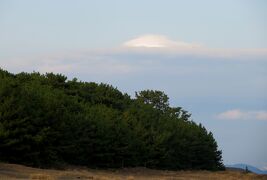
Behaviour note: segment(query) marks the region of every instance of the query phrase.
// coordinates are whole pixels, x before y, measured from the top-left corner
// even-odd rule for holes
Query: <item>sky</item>
[[[14,73],[39,71],[43,73],[48,72],[61,73],[67,75],[71,79],[75,77],[83,81],[105,82],[112,85],[120,90],[133,96],[135,92],[147,89],[161,90],[168,94],[172,106],[181,106],[192,114],[192,118],[195,122],[203,124],[208,130],[212,132],[223,154],[224,164],[246,163],[267,170],[267,26],[267,0],[226,0],[222,1],[214,0],[193,1],[167,0],[163,1],[151,0],[144,1],[140,0],[130,1],[121,0],[105,1],[101,0],[83,1],[59,0],[55,1],[49,0],[44,1],[26,0],[0,0],[0,67]]]

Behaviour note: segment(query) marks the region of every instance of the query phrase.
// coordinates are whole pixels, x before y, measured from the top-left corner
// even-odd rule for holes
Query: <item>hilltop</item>
[[[248,171],[258,174],[266,174],[267,176],[267,172],[265,169],[265,171],[250,165],[246,164],[236,164],[232,165],[226,165],[227,168],[234,168],[239,169],[243,171],[247,170],[246,169],[246,167]]]

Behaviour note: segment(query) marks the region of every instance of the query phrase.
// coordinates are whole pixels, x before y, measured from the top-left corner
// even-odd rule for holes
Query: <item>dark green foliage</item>
[[[37,73],[22,73],[14,75],[0,69],[0,160],[40,167],[55,166],[66,163],[94,167],[123,167],[144,166],[152,168],[169,169],[201,169],[216,170],[223,169],[221,151],[218,151],[216,142],[213,137],[212,133],[208,132],[202,125],[198,125],[190,120],[190,114],[180,107],[170,107],[167,95],[160,91],[147,90],[136,93],[136,98],[132,99],[127,94],[123,94],[111,85],[82,82],[78,82],[76,78],[68,82],[66,77],[60,74],[48,73],[44,75]]]

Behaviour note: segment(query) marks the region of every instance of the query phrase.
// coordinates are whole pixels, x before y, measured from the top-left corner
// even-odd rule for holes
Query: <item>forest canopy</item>
[[[190,117],[189,113],[181,107],[170,107],[169,98],[164,92],[155,90],[147,90],[136,92],[136,96],[132,98],[110,85],[91,82],[82,82],[75,79],[69,80],[64,75],[51,73],[41,74],[37,72],[13,74],[0,69],[0,160],[5,162],[18,163],[38,167],[54,167],[66,164],[81,165],[90,167],[111,168],[144,166],[149,168],[166,169],[196,169],[217,170],[224,169],[221,153],[211,132],[209,132],[200,124],[195,123]]]

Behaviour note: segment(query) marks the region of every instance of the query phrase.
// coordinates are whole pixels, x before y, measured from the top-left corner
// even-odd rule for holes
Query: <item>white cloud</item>
[[[216,116],[219,119],[238,120],[267,120],[267,111],[243,111],[239,109],[232,109],[234,110],[229,110],[221,113]]]
[[[198,43],[190,43],[182,41],[171,40],[167,36],[161,35],[149,34],[147,35],[142,35],[134,38],[121,44],[123,48],[118,51],[124,52],[123,51],[129,52],[140,53],[149,53],[171,55],[178,55],[182,54],[198,56],[202,57],[206,57],[232,59],[240,58],[243,59],[256,59],[267,60],[267,48],[255,49],[236,49],[214,48],[207,47]]]
[[[134,48],[195,48],[200,47],[200,45],[193,43],[188,43],[180,41],[174,41],[167,38],[166,36],[162,35],[158,35],[148,34],[150,35],[145,35],[137,37],[124,43],[123,45],[127,47]]]

